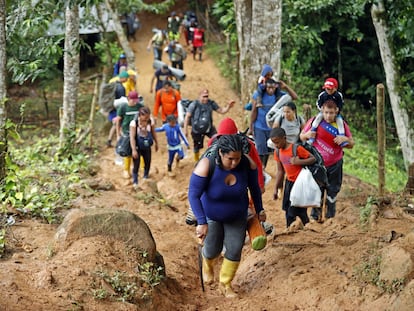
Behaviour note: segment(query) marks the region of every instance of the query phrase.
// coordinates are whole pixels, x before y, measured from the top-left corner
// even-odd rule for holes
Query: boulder
[[[132,248],[146,253],[148,261],[160,263],[162,260],[156,250],[156,245],[151,232],[147,224],[138,216],[130,212],[123,210],[119,210],[91,208],[83,208],[81,209],[74,209],[69,212],[55,234],[54,243],[54,250],[58,252],[66,249],[75,241],[87,237],[102,236],[122,241],[127,248]]]

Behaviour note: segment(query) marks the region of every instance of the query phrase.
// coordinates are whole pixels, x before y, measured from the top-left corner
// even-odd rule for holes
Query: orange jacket
[[[168,115],[173,114],[178,118],[178,110],[177,103],[181,100],[180,91],[173,89],[169,92],[163,88],[157,91],[155,101],[153,113],[154,117],[158,118],[159,109],[161,105],[161,117],[163,122],[165,122]]]

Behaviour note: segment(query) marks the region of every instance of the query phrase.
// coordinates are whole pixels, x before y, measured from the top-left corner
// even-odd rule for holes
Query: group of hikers
[[[273,200],[282,199],[281,207],[285,213],[287,231],[295,223],[300,222],[304,227],[307,223],[335,217],[337,195],[341,189],[343,173],[343,148],[353,148],[354,142],[349,127],[342,117],[343,97],[338,90],[338,81],[334,78],[327,78],[323,85],[323,91],[315,97],[319,115],[306,121],[298,113],[294,102],[299,96],[286,82],[275,79],[271,66],[264,65],[250,103],[244,108],[251,111],[248,132],[241,132],[232,118],[224,118],[216,128],[213,122],[213,111],[224,115],[234,107],[235,101],[230,99],[226,105],[221,106],[212,99],[207,88],[201,88],[197,99],[188,102],[182,114],[184,100],[179,89],[175,87],[175,77],[169,66],[165,64],[156,70],[150,82],[150,92],[154,94],[154,103],[152,109],[145,105],[136,88],[136,73],[129,70],[125,61],[114,67],[114,106],[107,118],[114,124],[109,134],[107,145],[112,146],[113,134],[117,134],[117,151],[121,146],[121,140],[127,141],[131,151],[123,156],[123,176],[132,183],[133,188],[138,190],[138,175],[142,158],[144,168],[143,179],[150,178],[151,157],[152,147],[156,151],[160,148],[156,133],[165,132],[168,155],[166,166],[168,174],[173,177],[172,168],[176,169],[185,155],[184,148],[189,148],[189,136],[191,136],[195,166],[189,180],[188,199],[191,210],[187,223],[195,225],[197,237],[202,244],[202,276],[205,284],[212,284],[214,280],[214,266],[223,252],[223,259],[218,277],[219,288],[225,297],[236,297],[237,293],[233,289],[231,284],[239,265],[249,217],[256,217],[261,223],[265,223],[267,216],[261,199],[270,174],[266,172],[269,156],[273,155],[276,165],[275,184],[273,192]],[[313,165],[318,158],[305,145],[312,145],[323,161],[327,182],[317,187],[321,194],[318,205],[300,206],[292,205],[291,196],[305,168]],[[175,26],[168,26],[163,36],[167,35],[175,45],[180,32]],[[156,51],[154,35],[149,44],[154,47],[154,58],[161,59],[162,49]],[[176,21],[180,28],[183,24],[176,14],[171,14],[169,22]],[[179,68],[180,64],[170,58],[171,62]],[[191,38],[187,33],[186,42],[191,43]],[[209,137],[206,150],[204,139]],[[129,83],[134,84],[135,88],[128,88]],[[313,207],[308,216],[308,206]],[[327,206],[324,214],[321,206]]]
[[[199,24],[196,14],[191,11],[184,13],[186,14],[173,12],[168,16],[166,29],[153,28],[153,35],[149,41],[147,47],[147,51],[153,50],[154,60],[162,61],[163,52],[166,52],[171,63],[171,67],[183,70],[184,68],[184,62],[187,57],[187,53],[186,48],[179,43],[182,35],[185,41],[186,46],[191,48],[191,52],[193,55],[193,60],[197,60],[202,61],[202,56],[205,39],[205,31]]]
[[[238,130],[234,120],[227,118],[222,120],[213,136],[216,146],[215,152],[208,152],[198,162],[190,177],[188,198],[195,219],[196,235],[202,242],[202,276],[204,283],[212,284],[214,280],[214,267],[219,256],[223,252],[223,259],[218,277],[219,289],[225,297],[238,297],[231,284],[239,265],[248,225],[248,219],[252,214],[262,223],[267,220],[262,201],[262,194],[265,190],[264,172],[271,154],[276,162],[276,173],[273,200],[281,198],[286,220],[286,230],[290,229],[294,222],[300,222],[303,226],[310,222],[322,221],[321,206],[326,204],[326,218],[333,218],[336,213],[336,199],[341,187],[344,148],[353,148],[354,142],[349,127],[340,114],[343,104],[342,94],[338,90],[338,81],[333,78],[325,79],[323,90],[317,97],[317,107],[320,111],[317,116],[306,121],[297,114],[297,108],[293,101],[298,95],[284,82],[273,79],[273,69],[268,65],[264,65],[257,89],[252,96],[252,103],[246,108],[251,110],[248,136]],[[316,162],[316,156],[306,148],[306,144],[312,145],[323,160],[327,181],[322,187],[316,184],[319,195],[317,205],[293,206],[291,195],[296,181],[298,183],[302,170]],[[276,117],[270,125],[268,114],[277,106]],[[309,179],[302,181],[306,186],[315,181],[313,175],[307,175]],[[253,201],[254,211],[249,210],[249,201]],[[308,216],[308,206],[313,206]]]

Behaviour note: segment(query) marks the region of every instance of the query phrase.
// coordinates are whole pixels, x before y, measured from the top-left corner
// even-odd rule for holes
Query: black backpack
[[[292,153],[293,157],[297,156],[297,149],[299,145],[303,147],[314,156],[316,160],[314,164],[306,166],[311,172],[314,179],[320,187],[324,188],[328,186],[329,183],[328,180],[326,167],[325,167],[323,158],[319,152],[314,146],[307,143],[295,143],[292,147]],[[279,149],[276,148],[276,152],[279,158]]]
[[[192,129],[195,133],[200,134],[205,134],[209,132],[211,130],[212,126],[212,110],[209,104],[201,104],[200,102],[196,101],[196,105],[197,105],[195,109],[191,119]]]

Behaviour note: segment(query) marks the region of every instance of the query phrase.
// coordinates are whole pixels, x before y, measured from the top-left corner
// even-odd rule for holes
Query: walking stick
[[[203,272],[202,268],[203,264],[203,260],[202,251],[203,243],[202,239],[199,239],[198,242],[198,256],[199,274],[202,291],[205,292],[205,290],[203,278]]]
[[[327,210],[326,204],[327,190],[325,189],[324,188],[322,209],[321,220],[319,220],[323,223],[326,219],[326,208]]]

